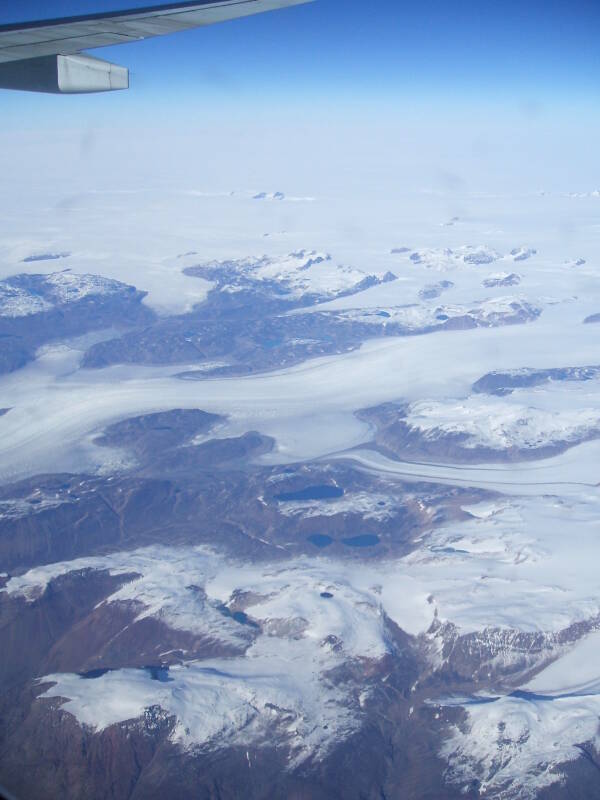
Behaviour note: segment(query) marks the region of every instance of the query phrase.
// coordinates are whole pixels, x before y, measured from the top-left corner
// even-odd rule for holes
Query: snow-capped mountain
[[[70,303],[75,303],[87,297],[103,297],[125,292],[134,293],[135,289],[120,282],[95,275],[77,274],[67,270],[46,275],[21,275],[0,281],[0,317],[21,317],[39,314]]]
[[[328,253],[311,250],[300,250],[281,256],[266,256],[228,261],[215,261],[186,269],[187,274],[206,278],[215,282],[221,292],[233,293],[245,290],[256,290],[274,297],[280,297],[295,301],[305,300],[322,301],[355,293],[382,282],[393,280],[395,276],[389,273],[382,277],[336,263]]]
[[[339,318],[350,319],[373,325],[393,327],[397,327],[399,331],[418,332],[444,327],[450,328],[489,327],[534,321],[541,314],[541,309],[533,305],[525,298],[508,296],[488,299],[463,306],[447,304],[433,307],[429,304],[361,309],[353,309],[346,311],[334,312]]]

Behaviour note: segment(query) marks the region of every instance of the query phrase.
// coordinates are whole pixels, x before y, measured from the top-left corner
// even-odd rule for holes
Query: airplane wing
[[[0,26],[0,88],[61,93],[83,93],[128,88],[129,82],[128,70],[82,53],[85,50],[137,41],[303,3],[310,0],[196,0],[196,2],[182,2],[115,12],[99,13],[85,16]]]

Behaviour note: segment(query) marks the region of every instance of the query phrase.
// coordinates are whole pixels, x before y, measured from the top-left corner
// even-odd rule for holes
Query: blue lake
[[[232,612],[226,605],[219,605],[217,608],[222,615],[232,619],[240,624],[257,629],[259,625],[253,621],[242,611],[236,611]]]
[[[320,534],[315,534],[308,537],[307,536],[307,540],[316,547],[321,549],[330,546],[333,542],[332,537],[326,535]]]
[[[153,680],[161,682],[168,682],[173,680],[169,675],[169,666],[147,666],[142,668],[150,677]],[[89,680],[93,680],[98,679],[111,672],[116,672],[120,670],[117,668],[97,668],[78,674],[82,679]]]

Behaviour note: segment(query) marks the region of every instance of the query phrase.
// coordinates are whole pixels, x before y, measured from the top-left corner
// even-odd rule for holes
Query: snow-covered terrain
[[[57,683],[45,695],[69,698],[65,707],[83,723],[98,729],[141,715],[153,704],[178,717],[173,740],[187,747],[271,743],[275,727],[282,747],[290,750],[292,764],[309,756],[322,757],[331,746],[356,730],[360,723],[358,696],[364,687],[341,683],[328,674],[335,668],[353,659],[379,660],[388,650],[381,606],[377,594],[353,583],[343,567],[324,561],[301,561],[285,566],[228,564],[220,555],[202,548],[188,549],[151,548],[136,552],[54,565],[34,570],[9,582],[8,592],[24,592],[31,600],[50,578],[76,569],[108,569],[114,574],[139,574],[108,599],[109,604],[135,601],[139,620],[150,614],[171,627],[192,632],[239,649],[240,655],[225,659],[188,662],[171,670],[169,683],[158,684],[141,670],[118,670],[89,681],[74,675],[49,675],[43,680]],[[239,622],[222,611],[228,607],[244,608],[250,622]]]
[[[498,298],[491,298],[465,306],[445,304],[434,307],[427,305],[414,305],[397,307],[391,306],[364,310],[358,309],[336,312],[341,319],[350,319],[373,325],[396,325],[405,330],[414,332],[456,323],[463,327],[478,326],[489,326],[527,322],[535,320],[541,313],[540,309],[522,297],[507,296]]]
[[[500,796],[511,798],[535,798],[542,787],[564,782],[564,765],[577,759],[585,752],[587,743],[598,744],[600,707],[600,632],[596,630],[584,637],[573,647],[543,670],[517,692],[499,697],[474,697],[464,703],[468,714],[465,727],[458,729],[442,749],[449,761],[453,780],[467,783],[474,778],[481,782],[481,790],[487,793],[500,790]]]
[[[422,433],[426,439],[433,440],[457,434],[465,437],[462,446],[468,448],[482,447],[497,450],[514,449],[521,450],[534,449],[556,444],[573,444],[600,435],[600,408],[593,406],[559,411],[484,398],[479,395],[457,401],[422,401],[411,406],[405,420],[409,427]]]
[[[48,311],[58,306],[79,301],[86,297],[108,295],[123,291],[127,287],[122,283],[95,275],[73,273],[69,271],[64,271],[25,280],[24,276],[0,281],[0,317],[24,317]]]
[[[404,255],[412,264],[443,272],[456,270],[467,265],[479,268],[498,262],[515,262],[524,261],[536,255],[537,251],[533,248],[523,247],[512,248],[509,252],[504,254],[487,245],[474,246],[470,245],[464,245],[457,248],[431,248],[400,252],[404,248],[395,250],[395,255]]]
[[[504,272],[497,273],[494,273],[488,276],[482,283],[483,287],[490,288],[518,285],[521,281],[521,276],[516,273]]]
[[[302,249],[282,256],[265,256],[254,258],[246,258],[229,261],[214,261],[188,268],[187,273],[200,277],[205,277],[209,280],[216,280],[221,291],[234,293],[243,289],[258,287],[272,295],[287,297],[298,300],[304,297],[328,300],[349,293],[353,293],[380,282],[379,278],[355,268],[336,263],[330,254],[313,250]],[[385,280],[394,279],[391,273]]]
[[[105,295],[124,290],[124,285],[117,281],[90,274],[77,274],[67,271],[49,274],[45,279],[43,288],[48,290],[53,302],[58,305],[78,301],[90,295]]]
[[[397,561],[367,566],[320,557],[279,564],[232,563],[209,549],[159,547],[39,567],[9,581],[4,591],[34,600],[50,579],[74,570],[101,569],[131,577],[106,602],[135,604],[139,620],[152,615],[175,629],[188,630],[237,649],[240,654],[229,658],[186,663],[172,670],[172,682],[157,684],[139,670],[119,670],[90,681],[71,675],[50,675],[47,680],[57,683],[47,694],[68,698],[67,708],[83,723],[99,728],[142,714],[148,706],[157,704],[179,720],[173,738],[185,746],[208,746],[265,741],[270,725],[282,726],[282,746],[290,747],[292,761],[312,755],[320,756],[360,725],[359,686],[342,686],[326,676],[338,665],[358,659],[379,660],[389,651],[384,614],[413,635],[436,639],[432,623],[450,623],[463,635],[478,632],[481,641],[487,640],[496,665],[543,666],[552,655],[567,654],[523,688],[533,696],[502,697],[491,704],[468,702],[468,722],[443,747],[457,780],[477,776],[494,787],[516,781],[516,775],[531,775],[532,787],[539,787],[536,765],[545,762],[557,765],[576,756],[576,744],[593,737],[597,723],[599,674],[594,661],[585,658],[598,647],[597,635],[585,640],[570,653],[565,650],[565,632],[600,616],[600,600],[596,594],[598,497],[576,502],[547,497],[518,502],[505,498],[464,508],[470,518],[424,536],[414,553]],[[500,631],[545,634],[547,650],[529,659],[511,649],[509,636],[499,650],[494,643]],[[504,720],[502,768],[497,771],[498,723]],[[222,612],[227,607],[247,614],[241,622]]]
[[[233,603],[237,595],[248,594],[252,599],[242,606],[251,619],[261,623],[265,635],[306,639],[307,647],[320,647],[333,635],[340,646],[331,657],[356,658],[381,657],[386,651],[380,605],[376,594],[365,589],[362,580],[357,587],[353,582],[354,569],[326,559],[302,560],[284,565],[230,564],[220,553],[204,548],[182,548],[152,547],[132,552],[82,559],[34,568],[21,576],[11,578],[4,591],[21,594],[32,602],[53,578],[75,570],[92,569],[107,569],[116,575],[137,575],[109,598],[108,602],[136,602],[144,606],[138,617],[158,616],[171,627],[200,634],[244,647],[253,636],[254,629],[237,622],[219,610],[220,606]],[[321,592],[333,592],[332,602],[324,602]]]
[[[438,297],[444,292],[454,287],[454,285],[451,281],[443,280],[436,283],[425,285],[419,292],[419,298],[422,300],[434,299]]]
[[[0,419],[0,472],[5,479],[59,466],[63,469],[94,468],[105,455],[85,448],[86,435],[115,419],[178,407],[197,408],[228,415],[227,431],[232,435],[244,430],[258,430],[276,438],[278,459],[312,458],[369,441],[369,427],[355,419],[354,411],[401,397],[408,402],[437,401],[468,396],[474,383],[492,369],[503,371],[533,365],[539,368],[562,368],[576,356],[579,364],[597,363],[598,347],[574,304],[550,307],[532,324],[440,332],[427,336],[385,339],[368,343],[355,352],[315,360],[265,376],[213,380],[201,384],[174,378],[184,369],[132,367],[76,372],[78,353],[59,350],[48,351],[31,367],[1,379],[2,405],[13,409]],[[557,324],[561,324],[561,336],[548,346]],[[79,414],[73,415],[69,409],[76,406]],[[396,284],[382,286],[389,292]],[[537,398],[530,405],[540,406]]]
[[[372,519],[383,520],[393,516],[395,509],[394,499],[390,495],[364,492],[347,493],[341,498],[333,500],[323,500],[289,501],[280,503],[279,508],[284,515],[308,517],[331,516],[344,513],[353,513],[361,516],[365,519]]]
[[[44,312],[52,308],[52,303],[41,297],[17,286],[11,285],[10,281],[2,281],[0,284],[0,316],[11,317],[22,317]]]
[[[586,743],[597,742],[600,708],[600,694],[554,697],[534,696],[507,696],[499,698],[476,698],[468,701],[467,709],[468,715],[464,730],[457,729],[442,748],[441,753],[449,762],[449,780],[468,787],[476,779],[481,795],[517,800],[535,800],[542,788],[564,782],[564,766],[581,757],[587,750]]]
[[[49,178],[32,193],[35,182],[13,175],[0,225],[0,318],[16,320],[70,305],[129,285],[149,294],[145,301],[165,316],[190,312],[212,291],[226,309],[248,295],[279,314],[294,306],[306,324],[289,348],[313,341],[309,312],[336,316],[349,328],[372,328],[380,337],[348,350],[341,339],[325,358],[275,365],[269,373],[191,381],[176,376],[228,363],[220,354],[171,366],[80,367],[87,343],[72,341],[38,351],[34,362],[0,378],[0,441],[0,478],[3,483],[48,472],[97,473],[121,481],[124,461],[92,442],[108,423],[139,414],[176,409],[201,409],[224,416],[219,439],[255,431],[274,438],[273,451],[260,457],[261,464],[286,464],[338,457],[381,478],[377,492],[357,487],[332,500],[281,500],[275,507],[288,529],[346,536],[393,526],[399,493],[386,487],[399,479],[420,497],[434,484],[490,491],[486,503],[456,504],[456,515],[432,520],[430,529],[413,534],[397,523],[408,556],[380,557],[376,551],[289,557],[283,547],[272,562],[255,553],[232,561],[219,550],[165,541],[162,547],[107,543],[98,555],[1,574],[2,601],[31,617],[76,586],[110,586],[93,613],[134,626],[162,624],[170,633],[195,635],[229,656],[178,656],[163,682],[144,669],[124,668],[85,678],[55,662],[39,671],[47,724],[57,704],[94,730],[140,716],[157,704],[177,721],[170,737],[185,752],[278,744],[292,766],[328,759],[341,742],[348,748],[344,771],[356,755],[349,742],[358,731],[392,763],[389,730],[400,730],[399,761],[414,732],[425,737],[427,753],[441,752],[451,780],[470,797],[532,798],[571,769],[584,748],[596,747],[600,711],[598,662],[600,464],[598,376],[587,371],[599,362],[597,326],[582,324],[600,313],[598,200],[586,177],[541,195],[535,182],[514,192],[449,190],[428,175],[406,189],[388,152],[377,173],[340,156],[339,181],[321,182],[304,163],[279,176],[283,163],[254,165],[231,150],[222,162],[150,186],[146,168],[128,185],[116,174],[89,174],[82,159],[69,185]],[[374,432],[355,412],[385,402],[404,404],[411,433],[426,440],[460,440],[460,448],[423,463],[395,461],[366,447]],[[45,522],[62,499],[27,488],[0,501],[0,523],[5,531],[26,521],[45,544]],[[427,680],[412,689],[384,681],[398,652],[413,654]],[[373,686],[395,714],[363,727]],[[33,253],[67,253],[74,272],[56,272],[56,261],[23,262]],[[251,497],[267,525],[275,524],[262,487]],[[45,272],[42,291],[11,276]],[[487,449],[486,463],[462,462],[459,453]],[[439,705],[439,714],[423,723],[423,696]],[[487,376],[508,375],[507,386],[493,381],[473,387]],[[500,461],[507,450],[530,460]],[[227,493],[229,475],[224,471],[218,490]],[[337,140],[319,163],[335,158]],[[211,520],[205,524],[217,538],[222,529]],[[411,728],[401,708],[411,705]],[[81,593],[67,599],[77,609]]]
[[[332,664],[329,659],[295,641],[265,638],[261,645],[251,648],[244,660],[210,660],[173,667],[166,682],[156,682],[143,670],[118,670],[90,681],[75,675],[48,675],[43,681],[57,681],[42,697],[69,697],[63,708],[97,731],[118,722],[143,716],[147,709],[157,706],[177,719],[171,740],[187,750],[209,750],[238,745],[274,746],[289,753],[289,762],[292,767],[311,757],[319,761],[335,745],[358,729],[358,698],[351,695],[352,687],[334,685],[322,672]]]
[[[262,191],[253,196],[253,200],[278,200],[280,201],[285,199],[285,194],[280,191],[270,192],[266,192]]]
[[[27,497],[17,499],[5,500],[0,500],[0,519],[24,517],[44,511],[67,502],[64,497],[57,494],[53,496],[38,491]]]
[[[555,497],[507,499],[465,508],[470,518],[424,535],[413,553],[395,562],[359,566],[322,557],[281,566],[227,565],[219,554],[201,549],[149,549],[41,566],[11,579],[4,590],[34,599],[52,578],[78,569],[109,569],[115,574],[138,574],[142,577],[128,583],[110,598],[112,602],[137,600],[145,606],[141,616],[158,616],[173,627],[229,639],[233,630],[242,642],[248,632],[223,617],[208,614],[210,604],[229,603],[236,592],[245,591],[261,595],[247,610],[251,617],[262,622],[271,619],[305,620],[295,632],[318,642],[331,634],[340,639],[342,653],[351,658],[384,653],[379,604],[398,625],[413,634],[426,633],[434,617],[451,622],[465,633],[493,627],[555,633],[600,614],[600,599],[595,594],[599,500],[593,494],[583,501],[565,500]],[[319,592],[334,591],[335,598],[332,604],[320,604]],[[408,597],[403,585],[406,580],[412,589]],[[204,586],[206,597],[192,588]]]

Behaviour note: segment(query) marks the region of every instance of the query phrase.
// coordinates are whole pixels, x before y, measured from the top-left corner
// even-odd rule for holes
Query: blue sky
[[[450,0],[319,0],[312,4],[163,39],[104,51],[105,56],[132,67],[135,90],[150,100],[168,86],[171,92],[203,93],[226,96],[249,95],[250,101],[275,95],[287,102],[308,97],[346,102],[404,97],[438,98],[443,103],[468,102],[474,98],[488,102],[541,103],[558,99],[600,100],[600,4],[595,0]],[[76,14],[148,4],[146,0],[22,0],[0,11],[0,22]]]

